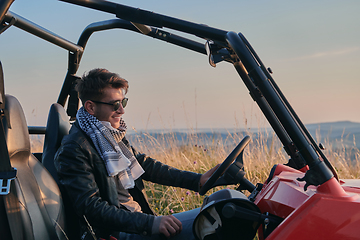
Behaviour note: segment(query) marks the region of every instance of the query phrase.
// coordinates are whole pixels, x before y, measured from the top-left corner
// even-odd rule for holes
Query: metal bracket
[[[12,168],[12,170],[8,172],[0,172],[0,195],[5,195],[9,194],[10,190],[11,182],[11,180],[15,179],[15,178],[17,174],[17,170],[16,168]]]
[[[208,57],[209,55],[209,63],[212,67],[216,67],[216,64],[222,61],[227,61],[231,60],[231,57],[229,51],[224,47],[220,45],[218,45],[214,42],[210,40],[209,40],[205,43],[205,47]]]
[[[8,23],[4,21],[6,20],[2,21],[4,22],[0,25],[0,34],[4,32],[6,30],[11,26],[15,24],[16,20],[13,16],[9,22]]]

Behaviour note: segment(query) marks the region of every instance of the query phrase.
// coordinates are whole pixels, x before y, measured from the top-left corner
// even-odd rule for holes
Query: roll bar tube
[[[15,0],[2,0],[4,1],[0,1],[0,23],[2,23],[3,19],[9,8],[14,1]]]
[[[194,35],[202,38],[215,40],[223,42],[227,31],[222,30],[206,26],[207,25],[198,24],[183,20],[163,15],[148,11],[119,4],[106,1],[98,0],[59,0],[61,1],[70,3],[94,9],[114,14],[119,18],[133,22],[152,26],[160,28],[165,27],[175,30]]]
[[[5,16],[4,20],[9,23],[11,22],[12,23],[17,27],[36,36],[54,44],[60,47],[75,53],[82,53],[83,51],[82,47],[79,46],[67,40],[48,30],[22,17],[10,11],[8,11]]]
[[[238,62],[234,63],[234,67],[242,79],[244,83],[249,90],[249,92],[252,97],[254,101],[256,101],[259,107],[275,132],[284,146],[292,146],[292,139],[288,135],[273,111],[257,86],[253,83],[248,74],[242,62],[238,61]],[[289,156],[295,161],[296,169],[301,169],[306,165],[304,160],[299,158],[297,150],[293,150],[287,149],[291,147],[284,147]],[[296,161],[295,159],[300,159]]]
[[[310,185],[319,185],[331,179],[334,175],[324,162],[320,160],[315,150],[297,124],[293,117],[284,103],[277,93],[266,75],[259,65],[259,64],[253,56],[239,35],[234,32],[229,32],[226,36],[226,40],[230,46],[238,56],[245,68],[251,81],[256,85],[264,96],[269,105],[279,119],[281,119],[281,124],[297,147],[300,154],[309,167],[310,169],[302,180],[306,181],[305,189]]]
[[[71,93],[73,85],[78,78],[75,75],[79,67],[83,52],[88,41],[90,37],[94,32],[107,30],[115,28],[121,28],[136,31],[138,30],[134,26],[127,22],[122,21],[106,20],[108,21],[103,21],[90,24],[85,28],[78,39],[77,46],[81,47],[83,51],[77,55],[69,51],[68,70],[57,101],[57,102],[63,106],[65,105],[67,98]],[[68,106],[67,114],[74,118],[77,110],[78,102],[77,96],[72,102],[73,107]],[[69,107],[74,109],[70,110],[69,111]]]
[[[58,98],[57,102],[64,107],[68,96],[70,95],[68,107],[67,112],[71,118],[75,118],[76,112],[78,108],[78,99],[75,93],[72,94],[75,81],[79,78],[75,76],[78,69],[83,52],[90,37],[94,32],[102,31],[112,29],[124,29],[129,30],[149,36],[182,47],[195,51],[202,54],[206,54],[205,45],[195,41],[187,39],[183,37],[152,27],[140,24],[133,24],[128,21],[120,19],[112,19],[114,20],[109,20],[93,23],[87,26],[83,31],[79,38],[77,45],[83,49],[77,56],[70,52],[69,55],[68,71],[65,78],[63,85]],[[145,29],[149,29],[151,31],[146,31],[146,34],[140,30],[141,27]]]
[[[92,33],[99,31],[107,30],[116,28],[130,30],[139,33],[150,36],[154,38],[168,42],[200,53],[206,54],[206,51],[204,45],[195,41],[164,31],[154,27],[150,27],[146,25],[140,24],[134,24],[129,21],[124,20],[120,19],[115,19],[93,23],[87,26],[82,33],[78,41],[77,45],[81,46],[85,49],[86,44]],[[142,26],[148,28],[149,32],[145,33],[139,30],[138,26]]]
[[[267,70],[265,66],[243,34],[239,33],[238,34],[256,60],[260,65],[260,67],[266,75],[271,84],[275,90],[278,94],[280,99],[282,100],[284,104],[291,114],[303,133],[304,133],[315,149],[316,151],[324,161],[331,171],[336,179],[339,180],[337,173],[334,169],[330,162],[329,162],[324,154],[314,140],[311,135],[294,110],[290,104],[287,100],[282,92],[272,77]],[[291,155],[293,155],[289,153],[296,151],[291,145],[284,144],[285,148],[286,151]]]
[[[282,119],[282,124],[287,131],[289,135],[299,148],[299,150],[302,154],[308,165],[312,165],[314,160],[318,159],[317,155],[312,147],[308,148],[308,142],[304,139],[303,134],[298,127],[294,122],[292,116],[291,116],[281,100],[278,95],[270,84],[267,77],[259,66],[246,46],[241,39],[237,34],[233,32],[229,32],[227,36],[227,40],[229,44],[235,52],[239,57],[246,69],[251,80],[259,89],[273,110],[278,116],[279,119]]]

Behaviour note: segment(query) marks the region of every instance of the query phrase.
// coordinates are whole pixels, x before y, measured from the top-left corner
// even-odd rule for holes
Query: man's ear
[[[94,115],[95,111],[95,103],[89,100],[87,100],[84,105],[83,105],[85,109],[90,115]]]

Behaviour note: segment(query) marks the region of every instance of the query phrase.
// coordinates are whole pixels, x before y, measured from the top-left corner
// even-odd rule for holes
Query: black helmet
[[[257,216],[260,212],[259,208],[252,202],[240,191],[229,189],[224,189],[214,193],[208,197],[205,198],[199,214],[195,219],[193,225],[193,232],[197,240],[207,240],[224,239],[228,240],[235,239],[249,240],[253,239],[260,224],[259,222],[245,216],[254,211]],[[229,214],[229,206],[231,211],[231,209],[236,208],[241,211],[234,212]],[[243,210],[245,214],[241,214]]]

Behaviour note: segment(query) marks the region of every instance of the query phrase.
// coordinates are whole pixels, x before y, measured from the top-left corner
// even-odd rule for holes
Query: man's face
[[[114,111],[113,106],[104,104],[96,103],[95,104],[94,109],[94,113],[93,115],[100,121],[106,121],[110,122],[111,126],[115,128],[119,128],[120,124],[120,120],[121,116],[125,113],[124,109],[120,103],[120,108],[116,111]],[[122,89],[120,88],[118,89],[110,87],[108,87],[104,89],[104,91],[103,98],[99,100],[99,101],[107,103],[112,103],[118,100],[122,101],[125,97]]]

